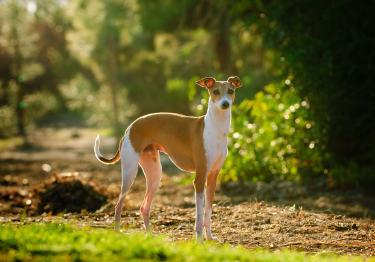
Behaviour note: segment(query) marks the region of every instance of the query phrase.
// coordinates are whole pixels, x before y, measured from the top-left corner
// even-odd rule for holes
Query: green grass
[[[52,136],[62,138],[71,137],[71,135],[75,132],[73,131],[77,131],[80,136],[85,137],[92,137],[95,139],[98,134],[102,137],[108,137],[115,136],[115,131],[111,128],[104,128],[100,129],[96,128],[79,128],[75,129],[55,129]],[[121,136],[125,130],[125,129],[121,131]]]
[[[212,243],[207,243],[203,245],[197,245],[191,242],[178,243],[170,242],[164,237],[153,237],[136,234],[125,234],[115,233],[107,229],[97,229],[87,228],[80,231],[71,225],[53,223],[53,224],[16,226],[11,224],[0,226],[0,261],[124,261],[248,261],[271,262],[302,261],[306,262],[315,261],[364,261],[359,257],[351,259],[334,255],[326,255],[312,256],[299,252],[285,250],[272,252],[262,250],[248,251],[242,248],[231,248],[227,245],[222,246]]]
[[[0,150],[7,149],[12,149],[16,147],[19,147],[24,145],[24,142],[22,137],[10,137],[12,138],[4,139],[0,139]]]

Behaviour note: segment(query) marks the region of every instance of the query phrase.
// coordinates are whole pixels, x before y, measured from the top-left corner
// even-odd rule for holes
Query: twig
[[[169,234],[171,235],[173,234],[180,229],[183,225],[185,223],[180,224],[175,230],[174,230]]]

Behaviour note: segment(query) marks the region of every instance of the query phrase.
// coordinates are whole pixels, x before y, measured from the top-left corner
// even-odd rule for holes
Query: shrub
[[[228,139],[228,145],[229,151],[227,159],[223,167],[221,176],[224,181],[235,180],[268,181],[275,177],[288,180],[306,181],[313,176],[322,175],[329,172],[323,168],[323,160],[329,159],[330,155],[325,152],[325,139],[323,135],[326,131],[310,120],[309,102],[300,98],[291,84],[291,80],[287,79],[283,82],[270,84],[265,87],[265,92],[258,92],[253,100],[245,100],[239,105],[232,108],[232,124]],[[281,91],[287,87],[290,91]]]

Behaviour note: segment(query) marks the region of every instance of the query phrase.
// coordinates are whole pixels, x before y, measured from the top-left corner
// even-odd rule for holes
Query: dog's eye
[[[234,90],[230,89],[228,90],[228,94],[233,94],[234,92]]]
[[[218,95],[221,93],[217,90],[215,90],[214,89],[213,94]]]

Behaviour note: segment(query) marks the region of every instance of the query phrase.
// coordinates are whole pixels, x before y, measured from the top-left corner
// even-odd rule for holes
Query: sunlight
[[[29,1],[27,4],[27,9],[30,14],[34,14],[36,12],[37,8],[37,4],[33,1]]]

